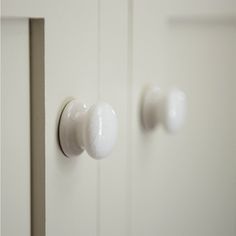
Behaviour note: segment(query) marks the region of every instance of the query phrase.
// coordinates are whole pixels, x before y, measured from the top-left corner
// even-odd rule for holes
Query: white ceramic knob
[[[97,104],[93,105],[88,109],[86,104],[82,103],[78,100],[71,100],[65,107],[61,115],[59,126],[59,139],[61,148],[65,155],[69,157],[80,155],[85,149],[89,155],[95,159],[101,159],[108,156],[111,152],[115,143],[117,135],[117,117],[115,112],[109,104],[101,102]]]
[[[185,122],[187,108],[186,101],[186,96],[184,92],[176,88],[171,90],[167,94],[163,94],[161,90],[158,86],[154,86],[146,89],[143,96],[142,101],[142,106],[141,111],[142,121],[143,125],[146,130],[151,130],[155,128],[158,124],[162,124],[167,131],[171,133],[175,133],[182,127]]]

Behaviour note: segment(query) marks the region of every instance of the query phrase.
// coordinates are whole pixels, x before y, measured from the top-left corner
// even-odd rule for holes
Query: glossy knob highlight
[[[186,96],[184,92],[176,88],[171,90],[165,95],[158,86],[154,86],[146,89],[143,96],[142,101],[141,113],[143,126],[147,130],[151,130],[155,128],[158,124],[162,124],[167,131],[171,133],[174,133],[181,129],[185,122],[187,108],[186,101]]]
[[[111,152],[115,143],[117,135],[117,117],[115,112],[109,104],[101,102],[97,104],[93,105],[88,109],[86,104],[82,103],[78,100],[71,100],[65,107],[61,115],[59,126],[59,139],[61,148],[64,154],[68,157],[76,156],[81,154],[85,149],[89,155],[95,159],[101,159],[107,157]]]

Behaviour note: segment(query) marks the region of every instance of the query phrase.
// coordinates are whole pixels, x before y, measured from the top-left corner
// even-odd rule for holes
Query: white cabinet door
[[[1,232],[3,236],[12,236],[16,235],[23,236],[30,236],[30,106],[29,99],[30,95],[29,80],[29,27],[27,19],[3,19],[1,22],[1,107]]]
[[[40,217],[33,219],[33,232],[37,235],[45,234],[49,236],[80,235],[124,235],[127,227],[126,212],[126,134],[126,98],[128,92],[126,87],[127,79],[126,69],[127,63],[126,59],[127,9],[126,1],[85,0],[73,1],[38,1],[24,0],[20,2],[13,0],[2,2],[2,11],[4,16],[9,17],[44,18],[45,49],[45,73],[44,77],[45,91],[45,155],[41,155],[45,160],[45,170],[40,169],[41,167],[34,166],[33,175],[37,172],[37,177],[40,191],[34,195],[32,214],[36,214],[41,208],[45,208],[45,212],[40,211]],[[94,160],[84,152],[80,157],[69,159],[64,156],[60,149],[58,142],[58,124],[61,113],[65,105],[73,96],[90,105],[102,99],[115,107],[119,117],[119,138],[116,149],[110,158],[101,163]],[[38,178],[43,172],[42,181]],[[43,121],[39,117],[39,124]],[[37,189],[37,185],[32,186]]]
[[[133,22],[132,47],[132,80],[133,86],[131,127],[132,131],[132,221],[133,236],[154,235],[205,235],[210,236],[223,235],[232,236],[236,234],[236,138],[235,134],[236,108],[235,104],[236,96],[236,69],[236,13],[236,1],[174,1],[134,0],[132,16]],[[138,118],[140,96],[145,85],[155,83],[165,91],[173,87],[177,87],[185,91],[187,95],[188,105],[187,121],[185,127],[177,134],[172,136],[159,127],[154,132],[145,134],[142,130]]]

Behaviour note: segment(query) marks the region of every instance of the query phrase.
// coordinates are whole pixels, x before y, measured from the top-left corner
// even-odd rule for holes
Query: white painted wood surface
[[[29,40],[28,19],[5,19],[1,21],[1,49],[1,115],[1,142],[2,146],[1,153],[1,234],[3,236],[30,236],[30,124],[29,89]]]
[[[58,1],[2,0],[3,15],[8,16],[38,17],[45,18],[45,55],[46,149],[46,236],[65,235],[125,235],[129,236],[148,235],[208,235],[221,235],[234,236],[236,232],[235,224],[236,220],[236,170],[235,127],[236,113],[234,104],[235,96],[235,52],[235,16],[236,10],[235,1],[227,0],[188,1],[136,0],[100,0]],[[91,105],[100,99],[110,103],[116,109],[119,120],[119,135],[117,145],[110,158],[99,162],[94,161],[85,153],[78,158],[70,160],[64,158],[57,144],[57,127],[59,116],[64,104],[72,95]],[[165,90],[173,86],[177,86],[186,92],[189,100],[189,112],[186,126],[178,135],[170,136],[160,129],[149,135],[143,133],[139,121],[139,102],[143,86],[149,83],[156,83]]]
[[[134,1],[133,16],[133,85],[132,150],[132,165],[133,169],[132,182],[132,221],[133,235],[137,236],[146,235],[199,235],[216,236],[225,235],[232,236],[236,234],[236,158],[235,119],[236,109],[235,102],[236,98],[235,89],[235,57],[236,15],[224,12],[224,8],[231,7],[235,10],[235,3],[219,1],[216,5],[211,1],[206,1],[209,7],[200,5],[198,1],[190,1],[185,5],[186,1],[178,1],[178,7],[171,1]],[[138,119],[138,103],[143,86],[150,83],[156,83],[165,90],[177,86],[186,92],[188,99],[188,112],[186,126],[177,135],[171,136],[161,129],[149,135],[142,132]],[[218,5],[219,9],[213,9]]]
[[[100,0],[100,31],[99,35],[100,39],[100,89],[99,94],[101,99],[110,103],[114,108],[117,114],[119,123],[117,143],[110,157],[100,162],[99,165],[100,182],[99,197],[100,212],[99,219],[100,226],[98,235],[104,236],[115,235],[113,236],[127,235],[128,218],[127,211],[127,156],[127,137],[129,130],[127,127],[127,122],[128,106],[127,102],[129,90],[128,89],[127,66],[127,38],[128,30],[127,26],[128,8],[126,0],[116,1],[118,0]]]

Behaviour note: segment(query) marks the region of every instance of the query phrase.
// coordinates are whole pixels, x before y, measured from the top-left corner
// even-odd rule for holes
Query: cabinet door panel
[[[127,74],[127,2],[124,0],[101,0],[100,5],[100,87],[99,89],[100,99],[109,103],[113,106],[117,114],[118,120],[118,133],[117,142],[111,155],[99,163],[100,173],[100,184],[99,195],[100,215],[99,213],[100,228],[99,233],[103,236],[114,236],[127,235],[127,177],[127,135],[129,131],[127,128],[127,96],[129,92],[127,85],[128,85]]]
[[[235,186],[236,174],[236,159],[235,118],[236,110],[234,102],[236,98],[235,91],[235,62],[236,16],[229,11],[233,4],[229,1],[219,1],[212,9],[213,1],[208,1],[202,6],[199,1],[188,1],[187,6],[180,3],[184,1],[135,1],[133,3],[133,97],[132,101],[134,106],[133,117],[132,159],[133,167],[132,189],[133,202],[132,206],[133,228],[133,235],[235,235],[236,209],[236,190]],[[172,87],[178,87],[186,92],[188,101],[188,112],[186,125],[178,134],[171,136],[160,127],[152,133],[148,134],[143,133],[138,119],[139,111],[139,100],[144,86],[153,82],[158,85],[165,91]]]
[[[93,0],[65,1],[40,1],[22,0],[20,5],[18,1],[13,0],[2,2],[2,14],[7,17],[17,17],[39,18],[44,18],[45,52],[45,152],[45,218],[38,223],[45,228],[45,234],[49,236],[58,235],[71,235],[96,235],[98,225],[97,210],[98,212],[97,191],[98,181],[97,177],[98,163],[87,155],[85,151],[80,157],[68,159],[64,156],[60,149],[58,141],[58,124],[61,112],[66,103],[74,97],[89,105],[96,102],[98,94],[98,73],[97,52],[98,48],[97,27],[97,16],[98,8],[97,1]]]
[[[96,102],[97,98],[97,86],[98,80],[97,73],[98,69],[97,58],[97,5],[96,1],[91,0],[87,1],[69,1],[63,4],[59,4],[51,9],[53,11],[45,10],[45,95],[46,117],[46,193],[45,197],[46,203],[46,235],[51,236],[57,235],[60,236],[68,235],[72,236],[77,235],[96,235],[98,225],[97,214],[97,187],[98,183],[97,174],[97,167],[98,163],[85,152],[78,157],[72,158],[66,158],[61,151],[58,142],[57,129],[60,116],[64,105],[74,97],[79,99],[90,106]]]
[[[1,97],[1,186],[1,231],[2,235],[12,236],[16,235],[23,236],[30,236],[30,95],[29,64],[29,27],[27,19],[1,19]]]

